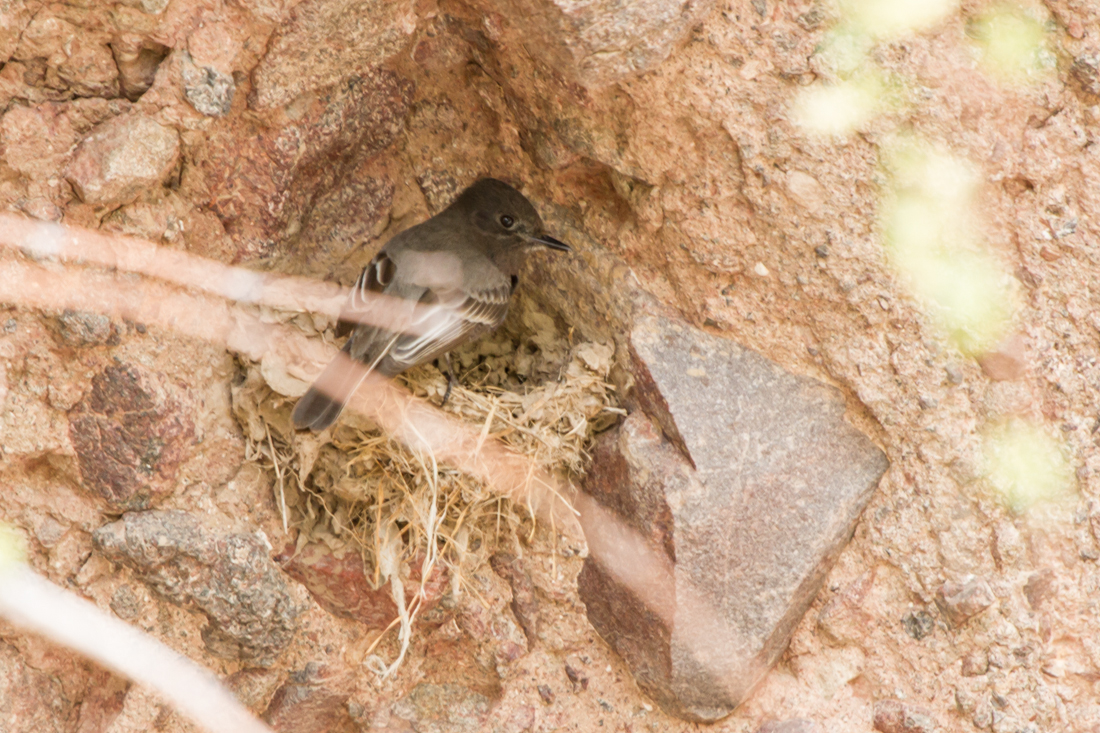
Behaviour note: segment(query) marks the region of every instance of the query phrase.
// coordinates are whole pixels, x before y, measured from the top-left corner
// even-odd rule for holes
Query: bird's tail
[[[346,359],[338,358],[331,362],[305,394],[299,399],[292,413],[292,419],[296,429],[308,428],[315,432],[320,432],[332,424],[339,417],[346,403],[368,373],[362,369],[351,368]]]

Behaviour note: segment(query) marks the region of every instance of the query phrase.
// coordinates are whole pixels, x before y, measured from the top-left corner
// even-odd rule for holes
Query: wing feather
[[[339,316],[335,331],[337,337],[342,337],[351,333],[363,322],[363,318],[369,314],[372,306],[372,294],[383,294],[396,275],[396,265],[383,248],[362,271],[351,289],[346,303]]]
[[[343,348],[350,356],[390,376],[443,354],[460,344],[498,327],[506,316],[513,286],[510,280],[496,268],[489,271],[489,286],[471,293],[466,288],[421,286],[398,276],[398,263],[383,249],[363,270],[352,289],[337,324],[337,335],[352,334]],[[408,332],[398,334],[368,323],[375,293],[395,296],[408,302],[411,318]]]
[[[448,294],[423,310],[424,317],[416,320],[421,327],[416,332],[399,338],[390,352],[390,358],[403,369],[428,361],[449,351],[456,346],[500,325],[507,316],[509,287],[496,287],[474,293],[456,292]]]

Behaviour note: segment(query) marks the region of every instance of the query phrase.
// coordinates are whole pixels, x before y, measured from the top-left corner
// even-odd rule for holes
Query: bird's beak
[[[548,235],[543,235],[531,237],[529,241],[533,244],[541,245],[555,250],[571,252],[573,248],[561,241]]]

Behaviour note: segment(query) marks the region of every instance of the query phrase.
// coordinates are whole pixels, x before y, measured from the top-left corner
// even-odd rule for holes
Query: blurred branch
[[[23,564],[0,558],[0,615],[26,630],[41,634],[84,655],[109,669],[156,691],[182,713],[211,733],[272,733],[272,729],[258,720],[225,688],[207,671],[141,631],[105,613],[91,603],[57,586],[36,574]]]

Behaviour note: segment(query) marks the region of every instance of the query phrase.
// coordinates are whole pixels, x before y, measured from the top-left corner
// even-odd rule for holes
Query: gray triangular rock
[[[664,616],[646,607],[600,563],[599,543],[591,539],[600,528],[586,527],[593,550],[578,581],[590,622],[629,665],[639,685],[670,714],[707,722],[727,715],[778,659],[836,557],[852,535],[857,520],[888,464],[883,452],[843,419],[845,404],[838,390],[811,379],[790,374],[755,352],[668,318],[649,316],[638,319],[630,337],[637,409],[619,429],[600,438],[584,489],[636,531],[673,564]]]

